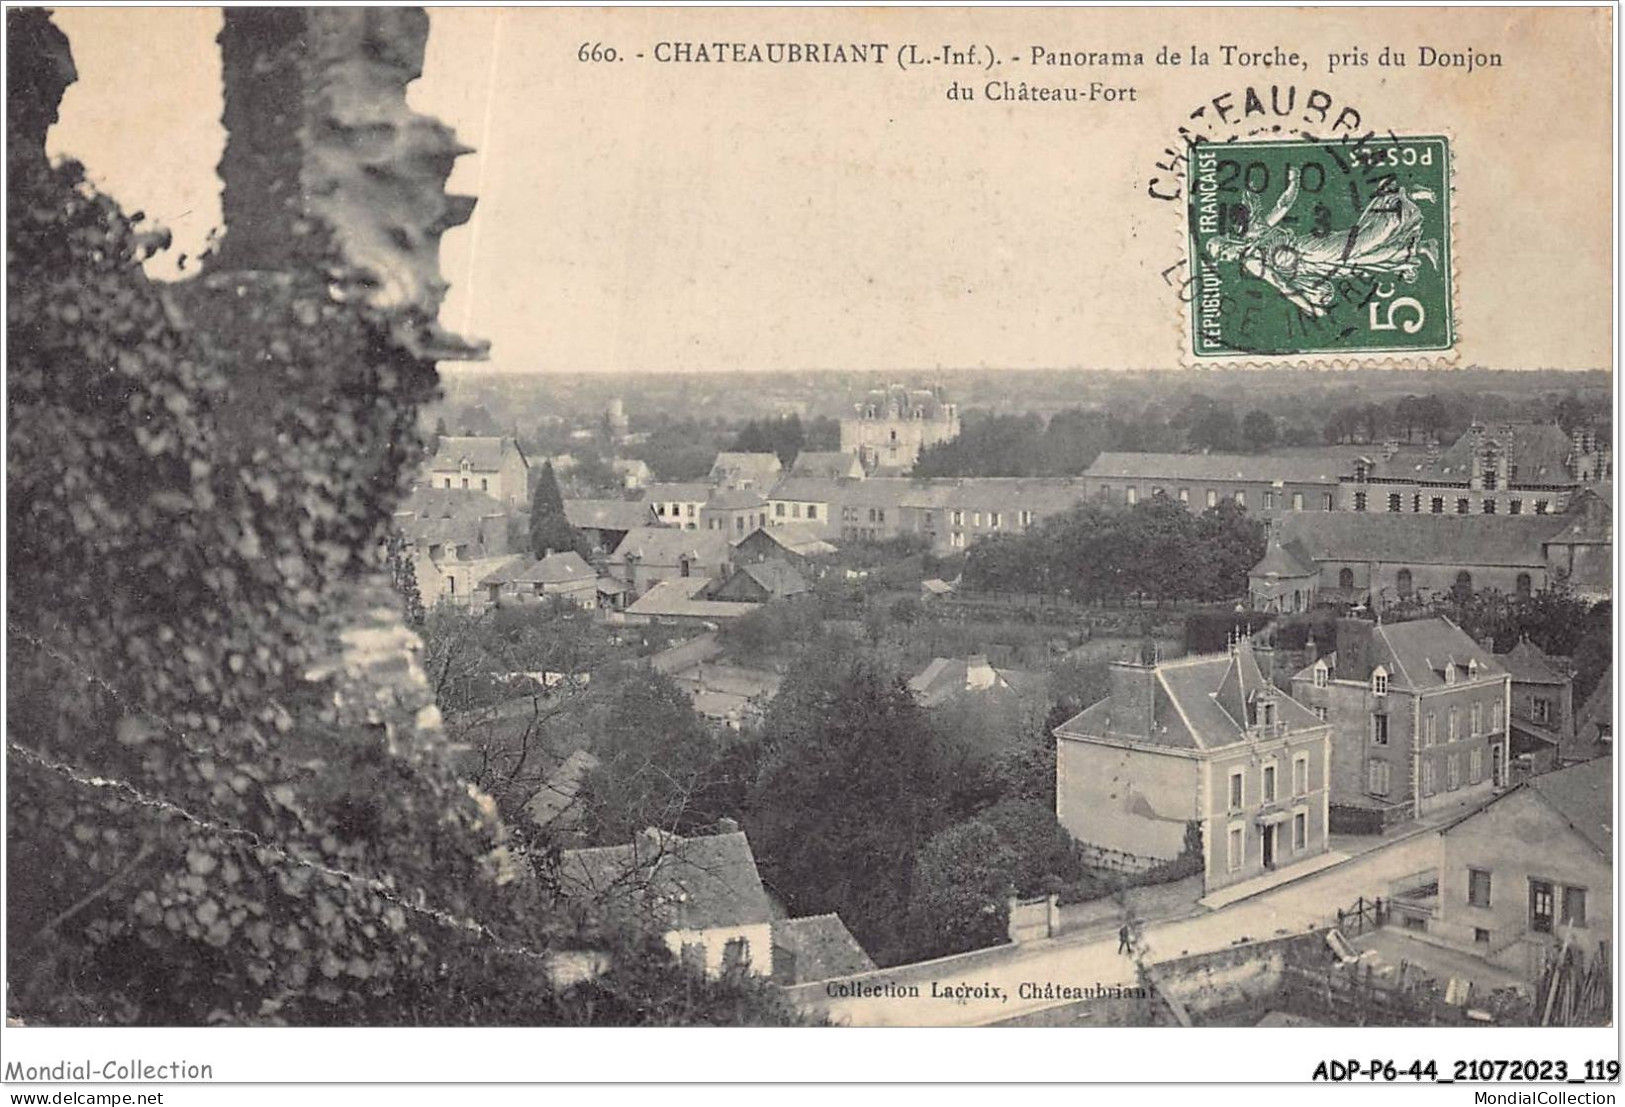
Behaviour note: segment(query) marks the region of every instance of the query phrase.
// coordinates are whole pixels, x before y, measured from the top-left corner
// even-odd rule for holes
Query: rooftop
[[[1604,756],[1551,772],[1533,776],[1520,785],[1445,830],[1447,834],[1511,796],[1526,790],[1536,795],[1576,833],[1606,857],[1612,858],[1612,803],[1613,781],[1612,756]]]
[[[523,455],[512,438],[492,436],[442,436],[439,441],[430,464],[431,469],[438,471],[459,469],[463,460],[467,459],[473,471],[493,471],[500,469],[505,454],[511,450],[523,460]]]
[[[771,923],[773,913],[748,841],[742,832],[688,838],[651,829],[643,831],[632,844],[564,851],[560,857],[560,891],[568,900],[605,906],[633,906],[647,911],[668,929],[705,929]]]
[[[510,560],[480,580],[480,586],[526,583],[546,585],[595,580],[597,574],[579,554],[571,552],[553,553],[539,559],[529,555],[521,555]]]
[[[716,601],[697,598],[698,593],[711,582],[702,576],[659,582],[626,609],[627,614],[651,617],[680,617],[723,620],[741,617],[759,609],[759,604],[740,602]]]
[[[582,528],[629,530],[634,527],[659,525],[650,502],[612,499],[566,499],[564,505],[566,519],[573,527]]]
[[[1332,511],[1287,514],[1281,521],[1280,541],[1298,560],[1323,562],[1440,564],[1459,567],[1484,566],[1543,568],[1547,564],[1542,545],[1565,527],[1563,515],[1503,516]]]
[[[611,556],[611,561],[624,562],[630,554],[650,566],[676,566],[685,556],[695,564],[708,567],[722,564],[727,560],[730,548],[727,535],[720,532],[649,526],[629,529]]]
[[[1121,479],[1153,479],[1182,480],[1199,483],[1205,480],[1232,481],[1336,484],[1340,476],[1353,473],[1353,462],[1361,451],[1353,447],[1326,451],[1320,454],[1195,454],[1103,452],[1083,475],[1098,480]]]

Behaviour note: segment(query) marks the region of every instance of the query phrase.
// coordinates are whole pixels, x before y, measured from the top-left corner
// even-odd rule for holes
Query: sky
[[[441,267],[452,287],[441,318],[453,331],[491,341],[491,367],[509,372],[864,369],[925,372],[952,367],[1165,368],[1181,361],[1187,313],[1176,292],[1186,249],[1181,208],[1147,198],[1147,181],[1194,106],[1265,80],[1323,86],[1378,127],[1451,136],[1457,166],[1455,195],[1459,363],[1499,368],[1599,368],[1612,359],[1610,71],[1607,10],[1387,10],[1379,23],[1360,9],[1207,11],[1136,11],[885,9],[456,9],[433,9],[424,77],[408,90],[413,107],[443,118],[476,153],[460,160],[449,187],[480,197],[473,222],[444,236]],[[153,270],[173,276],[219,224],[220,84],[216,9],[58,9],[82,78],[68,90],[50,148],[83,159],[94,181],[175,233],[175,248]],[[1281,40],[1313,59],[1354,44],[1436,42],[1504,53],[1502,69],[1279,74],[1145,66],[1060,69],[1026,62],[1031,46],[1155,51],[1168,40],[1209,43]],[[1005,55],[997,72],[861,66],[770,67],[583,63],[582,44],[603,41],[630,55],[666,40],[970,43]],[[979,90],[1000,73],[1007,82],[1135,87],[1133,102],[1076,106],[948,101],[953,80]]]

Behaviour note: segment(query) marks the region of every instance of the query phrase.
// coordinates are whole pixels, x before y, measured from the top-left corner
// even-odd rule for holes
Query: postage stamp
[[[1312,354],[1367,355],[1450,350],[1455,342],[1450,235],[1450,147],[1446,137],[1369,136],[1345,141],[1256,141],[1195,146],[1188,161],[1189,252],[1194,286],[1190,300],[1192,353],[1198,358],[1272,357]]]

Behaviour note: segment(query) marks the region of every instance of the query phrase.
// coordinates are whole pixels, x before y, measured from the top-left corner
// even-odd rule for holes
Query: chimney
[[[1155,671],[1153,666],[1121,661],[1110,666],[1113,729],[1121,733],[1149,738],[1154,733]]]
[[[1363,681],[1369,678],[1373,667],[1372,623],[1360,619],[1344,618],[1336,622],[1336,640],[1337,666],[1340,677]]]
[[[1308,634],[1305,644],[1306,665],[1312,665],[1319,657],[1319,647],[1312,630]]]
[[[998,678],[986,655],[971,655],[967,660],[966,679],[966,689],[976,691],[992,688],[996,683]]]
[[[717,834],[728,834],[737,833],[741,830],[740,825],[734,818],[724,816],[716,820],[715,827]]]

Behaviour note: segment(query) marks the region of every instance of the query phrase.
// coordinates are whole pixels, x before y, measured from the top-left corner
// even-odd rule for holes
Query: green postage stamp
[[[1189,239],[1192,281],[1191,313],[1192,351],[1197,358],[1278,357],[1305,354],[1383,354],[1449,350],[1455,341],[1450,246],[1450,148],[1445,137],[1369,137],[1348,141],[1259,141],[1194,146],[1189,154]]]

